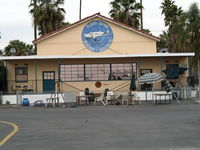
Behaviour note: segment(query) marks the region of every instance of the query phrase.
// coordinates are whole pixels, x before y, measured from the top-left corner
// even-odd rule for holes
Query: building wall
[[[161,74],[161,59],[159,58],[140,58],[140,65],[136,62],[138,62],[138,58],[128,58],[124,59],[79,59],[57,60],[27,60],[9,61],[7,62],[8,80],[8,87],[9,91],[12,91],[12,86],[21,85],[31,85],[34,91],[37,89],[38,93],[43,91],[42,78],[42,72],[45,71],[55,71],[55,78],[58,79],[58,65],[61,64],[95,64],[100,63],[98,64],[105,63],[136,63],[140,70],[141,69],[152,69],[152,73],[153,72]],[[92,81],[70,82],[62,82],[61,87],[64,91],[76,91],[83,90],[87,87],[93,91],[96,92],[100,92],[104,90],[106,89],[104,88],[114,89],[118,89],[121,91],[126,91],[128,90],[130,85],[130,81],[126,80],[116,80],[114,81],[101,81],[102,83],[102,87],[100,88],[96,88],[95,86],[95,82],[97,81]],[[24,66],[28,67],[28,83],[16,83],[15,80],[15,67],[22,67]],[[163,62],[162,69],[163,71],[166,67],[166,64],[172,64],[176,63],[183,64],[187,64],[187,57],[166,57],[168,58],[163,58]],[[179,76],[179,80],[171,80],[180,82],[182,86],[186,85],[188,73],[187,72],[182,75]],[[159,89],[160,87],[160,83],[156,83],[152,85],[154,89]],[[140,76],[140,72],[138,72],[137,75]],[[34,77],[37,77],[37,83],[36,82],[36,78]],[[139,85],[137,89],[140,89]],[[164,72],[162,75],[165,76]],[[37,88],[36,89],[36,84],[37,84]]]
[[[188,57],[167,57],[169,58],[164,58],[163,61],[163,66],[162,70],[165,70],[168,63],[169,64],[178,64],[182,66],[184,66],[188,68],[189,68],[188,59]],[[179,74],[179,79],[173,79],[169,80],[172,81],[176,83],[176,86],[187,86],[187,78],[189,75],[189,70],[187,70],[184,74],[180,75]],[[164,72],[163,75],[164,76],[165,76]]]
[[[7,74],[8,86],[8,90],[10,91],[15,90],[15,86],[28,85],[35,85],[31,82],[34,80],[35,80],[35,72],[34,65],[35,61],[33,60],[27,60],[29,61],[21,60],[10,60],[6,62],[7,70]],[[15,68],[18,67],[28,67],[28,82],[26,83],[19,83],[15,82]],[[35,88],[34,86],[33,88]]]
[[[113,24],[104,20],[101,21],[103,21],[110,25],[113,31],[114,36],[113,41],[109,49],[108,49],[103,52],[95,53],[90,51],[85,48],[82,42],[81,36],[82,32],[83,29],[88,22],[83,23],[77,26],[51,37],[41,41],[37,44],[38,51],[37,55],[41,56],[52,55],[101,55],[122,54],[141,54],[156,53],[156,41],[154,40],[139,34],[128,29],[123,28],[118,25]]]

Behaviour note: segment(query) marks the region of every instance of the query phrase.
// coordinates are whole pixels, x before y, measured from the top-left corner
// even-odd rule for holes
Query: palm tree
[[[110,4],[112,8],[109,13],[111,17],[112,18],[117,21],[124,23],[136,28],[139,28],[140,24],[140,19],[141,13],[138,11],[143,8],[141,4],[136,2],[136,0],[113,0]]]
[[[30,14],[31,14],[33,18],[33,22],[35,23],[37,28],[39,31],[39,35],[43,35],[55,30],[63,26],[64,22],[64,16],[65,12],[64,8],[59,8],[61,7],[59,6],[64,4],[64,0],[31,0],[31,2],[29,6],[31,8],[30,10]]]
[[[169,27],[175,23],[179,20],[179,18],[183,12],[182,8],[177,6],[174,3],[176,2],[172,0],[163,0],[165,1],[161,3],[161,7],[160,7],[162,10],[161,14],[164,14],[165,16],[164,20],[165,22],[165,26],[169,26]]]
[[[194,52],[195,52],[195,57],[192,58],[193,72],[194,75],[197,80],[198,75],[199,77],[199,87],[200,85],[200,10],[197,3],[193,3],[190,7],[188,12],[186,13],[187,17],[187,28],[189,39],[189,46],[191,51]]]
[[[192,73],[194,77],[194,78],[196,82],[199,75],[199,82],[200,80],[200,11],[197,3],[192,4],[190,7],[189,11],[185,12],[183,12],[181,8],[176,6],[172,0],[164,0],[161,7],[163,12],[161,13],[165,15],[165,26],[168,27],[166,32],[161,37],[161,41],[165,44],[166,44],[170,51],[171,52],[195,52],[195,57],[193,57],[191,61],[192,69]],[[163,43],[159,43],[158,47],[159,46],[163,46]]]
[[[166,32],[167,36],[167,38],[165,39],[168,46],[169,51],[172,52],[181,51],[179,50],[180,44],[181,39],[178,39],[183,36],[179,36],[182,34],[182,30],[185,26],[184,24],[185,22],[183,21],[184,15],[182,8],[175,5],[173,0],[163,0],[165,1],[161,3],[162,15],[163,13],[165,17],[164,19],[166,28],[167,27],[168,27]]]

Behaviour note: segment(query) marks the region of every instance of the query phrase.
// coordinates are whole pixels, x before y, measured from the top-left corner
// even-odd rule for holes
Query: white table
[[[166,104],[167,103],[167,99],[170,104],[171,102],[171,98],[169,97],[173,95],[169,93],[156,93],[158,94],[153,94],[155,98],[154,100],[154,104],[159,104],[156,102],[160,101],[159,102],[161,103],[158,103],[161,104],[163,100]],[[164,99],[161,98],[164,97]],[[167,98],[168,96],[168,100]],[[157,98],[158,98],[158,99],[157,100]]]

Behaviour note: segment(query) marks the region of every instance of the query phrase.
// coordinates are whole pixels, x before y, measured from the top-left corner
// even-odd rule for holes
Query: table
[[[116,105],[116,99],[117,101],[116,97],[119,95],[107,95],[105,98],[106,103],[108,106],[108,101],[110,101],[110,104],[114,105],[115,103]]]
[[[82,96],[77,96],[77,103],[79,106],[80,102],[80,101],[84,101],[84,105],[89,105],[90,104],[89,99],[90,97],[91,99],[92,95],[86,95]],[[83,100],[81,100],[82,97]]]
[[[170,96],[173,94],[165,93],[159,93],[157,94],[152,94],[155,96],[154,103],[155,104],[157,104],[157,101],[160,101],[160,105],[162,100],[163,102],[162,97],[166,98],[164,100],[166,104],[168,99],[169,103],[171,103],[171,101]],[[167,95],[169,97],[167,100]],[[159,99],[157,99],[158,96]]]

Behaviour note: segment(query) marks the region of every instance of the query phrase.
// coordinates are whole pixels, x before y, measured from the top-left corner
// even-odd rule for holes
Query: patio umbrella
[[[144,75],[138,78],[138,84],[141,84],[139,85],[144,84],[152,84],[156,82],[159,82],[163,80],[163,76],[159,74],[155,73],[147,73],[149,74],[144,74]],[[145,87],[146,101],[147,99],[147,90]]]
[[[133,91],[136,89],[135,80],[135,76],[133,72],[132,75],[131,79],[130,88],[129,89]]]
[[[151,84],[157,82],[159,82],[163,80],[163,76],[159,75],[161,74],[153,73],[147,73],[149,74],[144,74],[144,75],[138,78],[138,84],[145,84],[146,83],[147,84]]]

